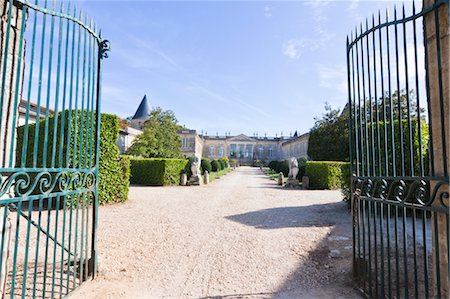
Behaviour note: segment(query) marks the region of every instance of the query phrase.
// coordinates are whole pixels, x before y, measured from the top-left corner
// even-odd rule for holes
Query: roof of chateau
[[[149,118],[151,110],[149,102],[147,99],[146,95],[145,94],[137,110],[132,119],[145,119],[145,120]]]

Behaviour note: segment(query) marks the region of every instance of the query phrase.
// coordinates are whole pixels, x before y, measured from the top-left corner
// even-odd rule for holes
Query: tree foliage
[[[173,112],[169,110],[165,111],[158,107],[152,110],[150,114],[150,118],[145,122],[142,129],[143,133],[138,136],[127,152],[127,154],[147,158],[182,158],[181,145],[181,140],[176,131],[182,128],[179,124]]]
[[[349,150],[348,127],[348,123],[349,113],[347,109],[345,109],[342,114],[339,109],[333,109],[327,102],[325,105],[325,112],[321,118],[316,118],[314,127],[310,131],[308,150],[308,155],[312,160],[321,161],[349,161]]]

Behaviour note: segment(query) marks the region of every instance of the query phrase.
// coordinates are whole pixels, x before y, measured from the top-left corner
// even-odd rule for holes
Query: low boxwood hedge
[[[348,162],[324,161],[307,161],[306,164],[306,174],[309,178],[310,187],[317,189],[338,189],[342,187],[345,174],[350,172],[346,171],[350,166]]]
[[[178,185],[179,183],[181,173],[185,168],[189,160],[181,159],[146,158],[133,158],[131,161],[131,176],[130,181],[132,184],[156,186]]]

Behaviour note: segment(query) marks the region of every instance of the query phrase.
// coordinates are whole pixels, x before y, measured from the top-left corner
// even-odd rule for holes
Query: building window
[[[262,159],[263,157],[263,147],[259,147],[258,152],[259,150],[258,155],[259,159]]]
[[[221,146],[219,148],[219,156],[222,157],[224,156],[224,148],[225,147]]]
[[[270,148],[268,150],[268,157],[271,158],[273,157],[273,150],[274,149]]]
[[[210,146],[210,150],[209,148],[210,152],[210,157],[213,157],[214,155],[214,150],[215,152],[214,146]]]
[[[182,148],[184,149],[188,148],[189,144],[188,146],[188,139],[187,137],[183,137],[182,140]]]

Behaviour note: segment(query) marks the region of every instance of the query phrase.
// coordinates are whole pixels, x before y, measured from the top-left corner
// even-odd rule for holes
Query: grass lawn
[[[234,170],[230,167],[228,168],[227,168],[218,172],[211,172],[209,175],[209,181],[211,182],[229,173]]]

